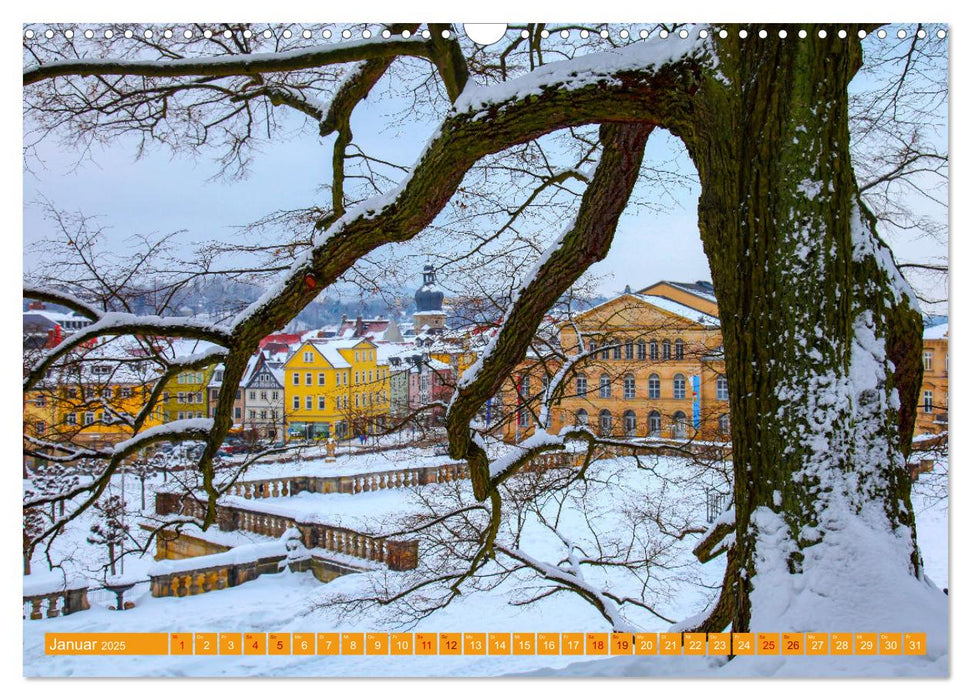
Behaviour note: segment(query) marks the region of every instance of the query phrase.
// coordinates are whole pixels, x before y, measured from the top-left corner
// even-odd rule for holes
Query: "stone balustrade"
[[[365,560],[383,563],[393,570],[405,570],[416,568],[418,554],[417,541],[394,541],[357,532],[351,529],[312,522],[300,522],[287,517],[242,507],[219,504],[217,508],[216,521],[222,531],[227,532],[239,529],[270,537],[281,537],[288,528],[295,527],[300,531],[302,543],[309,549],[319,548]],[[161,515],[179,514],[202,520],[205,515],[205,504],[199,499],[187,494],[183,496],[173,493],[158,492],[156,496],[156,512]]]
[[[37,620],[45,617],[52,618],[70,614],[90,608],[87,596],[87,587],[75,588],[47,593],[27,595],[22,596],[24,606],[23,619]]]

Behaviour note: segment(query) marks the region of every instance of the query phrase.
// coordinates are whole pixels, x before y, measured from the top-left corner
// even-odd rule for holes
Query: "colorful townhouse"
[[[283,364],[285,388],[284,408],[288,439],[311,439],[356,437],[384,429],[390,409],[390,374],[387,359],[379,359],[377,344],[362,338],[310,340],[297,347]]]
[[[287,356],[261,351],[249,365],[241,383],[242,397],[241,413],[243,431],[254,435],[258,439],[275,441],[284,439],[285,429],[285,396],[283,364]]]

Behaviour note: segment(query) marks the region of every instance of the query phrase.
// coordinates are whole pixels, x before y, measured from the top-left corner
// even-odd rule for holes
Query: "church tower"
[[[425,264],[423,271],[423,286],[415,293],[416,311],[413,316],[415,334],[427,333],[432,334],[442,333],[445,329],[445,322],[446,314],[443,310],[444,293],[436,284],[435,269],[429,264]]]

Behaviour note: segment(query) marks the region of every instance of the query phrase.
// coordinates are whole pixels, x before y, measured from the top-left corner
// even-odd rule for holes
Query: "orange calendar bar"
[[[705,633],[683,633],[683,653],[686,655],[705,655],[707,650],[706,647],[707,638]]]
[[[803,655],[805,652],[805,635],[801,633],[783,633],[781,639],[781,649],[783,655]]]
[[[611,655],[629,655],[633,654],[634,643],[633,634],[627,633],[612,633],[610,636],[610,651]]]
[[[389,654],[390,648],[389,634],[385,633],[372,633],[370,632],[366,634],[366,653],[369,655],[385,655]]]
[[[170,653],[173,655],[189,655],[193,654],[193,641],[191,633],[172,633],[170,636]]]
[[[877,654],[878,646],[878,639],[876,633],[856,633],[855,638],[855,653],[858,655],[873,655]]]
[[[169,633],[46,633],[44,647],[46,655],[169,655]]]
[[[879,636],[879,653],[882,655],[900,655],[902,652],[902,639],[903,635],[899,633],[881,633]]]
[[[926,654],[926,633],[904,633],[904,645],[903,647],[905,655],[922,655]]]
[[[562,654],[567,655],[584,655],[584,635],[581,633],[563,633],[561,636],[561,644]]]
[[[288,633],[270,633],[268,636],[268,653],[271,655],[291,655],[291,635]]]
[[[485,655],[487,652],[487,637],[485,633],[464,633],[464,653],[467,655]]]
[[[830,636],[831,654],[836,655],[853,655],[853,635],[849,633],[832,633]]]
[[[509,655],[511,652],[511,633],[488,633],[488,655]]]
[[[439,655],[461,655],[463,650],[462,637],[462,633],[439,633]]]
[[[780,645],[779,634],[765,633],[757,633],[757,653],[760,655],[776,655],[780,653],[779,649]]]
[[[731,633],[708,633],[708,655],[715,656],[722,656],[730,654],[731,650]]]
[[[217,633],[194,633],[194,653],[197,655],[214,655],[218,653],[218,637]]]
[[[390,647],[392,655],[410,655],[414,654],[415,646],[415,635],[411,633],[392,633],[390,637]]]
[[[242,654],[243,639],[241,633],[219,633],[219,655],[237,655]]]
[[[341,653],[341,639],[339,633],[317,633],[316,638],[316,654],[321,655],[336,655]]]
[[[634,637],[635,654],[640,655],[656,655],[658,652],[658,633],[636,633]]]
[[[305,633],[293,633],[292,638],[292,653],[296,655],[312,655],[316,652],[315,638],[315,634]]]
[[[365,652],[365,635],[362,633],[342,633],[340,651],[341,655],[363,655]]]
[[[513,655],[534,655],[536,652],[536,633],[513,633],[512,642]]]
[[[682,651],[681,652],[682,637],[681,633],[660,633],[659,638],[659,653],[662,655],[681,655]]]
[[[560,655],[560,633],[539,633],[537,636],[537,653],[540,655]]]
[[[438,654],[438,636],[434,633],[415,633],[415,653],[419,655],[434,655]]]
[[[806,653],[809,655],[829,655],[829,635],[825,633],[807,633],[806,638]]]
[[[735,655],[751,655],[755,654],[755,649],[756,643],[755,634],[751,633],[732,633],[732,653]]]
[[[244,653],[248,655],[259,655],[266,654],[267,650],[267,633],[244,633]]]
[[[609,634],[605,633],[588,633],[586,636],[586,655],[609,654]]]

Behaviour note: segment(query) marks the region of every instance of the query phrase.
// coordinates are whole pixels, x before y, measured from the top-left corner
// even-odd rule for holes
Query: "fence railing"
[[[47,593],[23,595],[23,619],[29,619],[34,620],[46,618],[52,618],[75,613],[90,607],[87,597],[87,587],[81,587]]]

